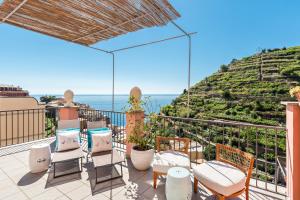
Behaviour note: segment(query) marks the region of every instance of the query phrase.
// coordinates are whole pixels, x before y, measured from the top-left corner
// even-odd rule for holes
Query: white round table
[[[169,200],[190,200],[192,197],[192,185],[190,176],[190,172],[185,168],[179,167],[173,167],[168,170],[166,184],[166,198]]]
[[[31,146],[30,154],[29,155],[29,165],[31,173],[38,173],[47,170],[49,166],[51,158],[50,145],[48,144],[39,144]]]

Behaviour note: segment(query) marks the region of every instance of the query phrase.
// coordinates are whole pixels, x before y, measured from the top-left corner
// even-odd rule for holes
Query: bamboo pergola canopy
[[[0,7],[0,21],[23,28],[51,36],[72,42],[78,43],[84,45],[91,45],[97,42],[115,37],[131,32],[137,31],[144,28],[158,26],[162,26],[166,24],[170,21],[180,17],[180,15],[167,0],[4,0]]]

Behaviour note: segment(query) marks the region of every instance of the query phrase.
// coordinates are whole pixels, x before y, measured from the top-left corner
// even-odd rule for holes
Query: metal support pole
[[[112,54],[113,63],[112,76],[113,79],[112,82],[112,111],[114,111],[115,92],[115,57],[114,53],[110,53]]]
[[[190,35],[188,35],[188,39],[189,51],[189,56],[188,60],[189,58],[188,65],[188,100],[187,105],[188,103],[188,108],[190,108],[190,91],[191,75],[191,50],[192,46],[191,39]]]
[[[187,105],[189,109],[190,107],[190,87],[191,77],[190,79],[191,75],[190,76],[191,72],[191,55],[192,51],[191,46],[192,46],[191,35],[189,34],[182,28],[173,21],[170,22],[178,29],[186,35],[188,39],[188,49],[189,47],[188,54],[189,54],[188,57],[188,92]],[[188,114],[190,114],[189,112]]]
[[[176,39],[183,37],[186,37],[186,34],[182,34],[184,35],[179,35],[175,36],[162,39],[153,41],[140,44],[135,45],[122,48],[118,49],[112,50],[108,53],[111,53],[118,52],[131,49],[145,46],[159,43],[168,41]],[[191,36],[198,33],[196,32],[191,32],[193,33],[189,33],[187,34]]]

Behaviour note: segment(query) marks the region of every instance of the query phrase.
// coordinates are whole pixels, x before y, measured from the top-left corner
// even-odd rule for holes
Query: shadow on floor
[[[55,178],[54,179],[53,166],[49,169],[48,177],[47,180],[45,188],[47,188],[59,185],[64,184],[68,182],[76,181],[81,180],[82,177],[80,172],[78,172],[80,168],[80,164],[79,164],[78,160],[71,160],[73,161],[68,161],[56,164],[56,176],[60,176]],[[61,176],[60,175],[71,173],[72,173],[75,172],[74,174],[64,175],[66,176]]]
[[[44,172],[38,173],[34,173],[34,174],[29,172],[22,177],[18,182],[17,185],[20,186],[26,186],[34,183],[41,179],[45,174],[46,173],[48,172],[46,171]]]
[[[143,194],[147,191],[151,191],[151,187],[153,189],[152,183],[153,181],[152,177],[153,177],[152,169],[151,166],[148,170],[144,171],[140,171],[136,169],[131,161],[131,159],[126,159],[126,166],[128,170],[128,181],[130,183],[126,185],[126,197],[130,199],[142,199],[144,198]],[[152,196],[152,195],[152,191],[150,195],[151,197],[149,198],[149,194],[146,198],[152,199],[154,198],[151,198],[155,196],[155,195]],[[158,195],[158,199],[161,199],[160,195]]]
[[[125,186],[126,184],[123,179],[122,177],[118,178],[112,180],[104,181],[112,177],[116,177],[120,175],[120,173],[116,168],[116,167],[107,166],[99,167],[97,172],[98,174],[98,182],[103,181],[105,182],[97,183],[96,185],[96,172],[91,162],[87,163],[86,163],[84,168],[88,174],[92,195],[94,195],[108,191],[110,191],[112,197],[112,190],[116,188]]]

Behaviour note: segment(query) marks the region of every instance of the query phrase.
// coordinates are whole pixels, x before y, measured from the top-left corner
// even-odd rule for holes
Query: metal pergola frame
[[[183,33],[182,35],[178,35],[153,41],[151,41],[123,48],[111,50],[106,50],[88,45],[80,44],[75,41],[79,39],[80,38],[71,41],[62,39],[60,38],[62,40],[75,44],[95,50],[108,54],[112,55],[112,111],[116,110],[115,109],[115,53],[118,52],[127,50],[140,47],[154,44],[163,42],[180,38],[185,37],[188,39],[188,76],[187,83],[188,87],[187,94],[188,92],[187,105],[188,109],[190,105],[190,96],[191,74],[191,64],[192,44],[192,40],[191,36],[197,33],[198,32],[190,32],[192,33],[187,32],[180,26],[172,20],[169,21],[179,30],[179,31]],[[4,23],[29,0],[23,0],[18,6],[0,21],[0,24]]]

